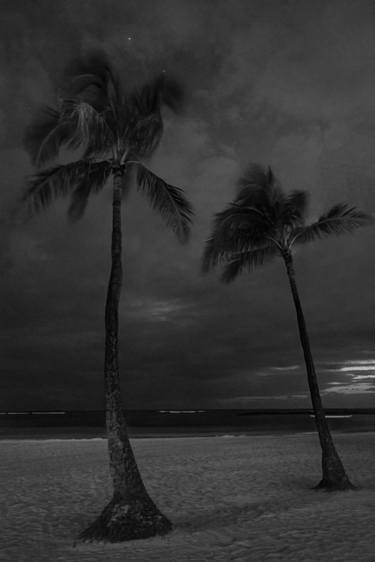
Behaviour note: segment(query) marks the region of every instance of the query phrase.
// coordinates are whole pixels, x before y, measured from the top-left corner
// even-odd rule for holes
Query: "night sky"
[[[233,198],[236,179],[249,161],[270,164],[286,189],[305,189],[311,192],[310,213],[312,220],[333,203],[346,201],[372,213],[375,209],[375,6],[374,1],[124,0],[14,0],[1,2],[1,114],[1,234],[0,241],[1,287],[1,318],[0,409],[103,408],[104,301],[109,270],[111,219],[111,186],[92,199],[83,219],[73,226],[66,218],[66,201],[60,201],[27,224],[18,224],[11,213],[33,168],[22,146],[23,134],[38,106],[54,101],[54,86],[67,62],[81,49],[104,48],[128,85],[164,70],[184,81],[188,100],[182,117],[167,113],[164,140],[148,166],[169,182],[184,188],[197,213],[190,243],[182,247],[135,189],[124,204],[124,290],[120,308],[122,385],[126,405],[131,408],[263,408],[306,407],[310,405],[295,316],[284,267],[279,259],[228,286],[219,283],[219,270],[205,277],[199,273],[203,243],[209,234],[212,215]],[[325,404],[332,407],[370,407],[375,405],[375,230],[368,227],[353,234],[300,247],[295,254],[297,276]]]

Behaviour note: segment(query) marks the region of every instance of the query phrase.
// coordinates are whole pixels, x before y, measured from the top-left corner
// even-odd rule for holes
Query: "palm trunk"
[[[99,517],[80,537],[84,540],[102,540],[114,542],[150,537],[159,534],[166,534],[171,528],[171,523],[157,508],[147,493],[137,466],[132,448],[128,436],[120,389],[118,350],[118,312],[122,283],[122,237],[121,214],[122,172],[119,170],[114,173],[113,188],[113,216],[111,254],[112,262],[105,309],[105,364],[104,368],[106,407],[106,423],[111,476],[113,484],[113,497]]]
[[[339,490],[352,489],[353,487],[348,478],[341,460],[336,450],[324,412],[316,373],[310,346],[308,334],[296,283],[292,257],[291,252],[286,252],[283,256],[285,263],[296,311],[300,339],[303,350],[313,410],[321,447],[322,451],[322,466],[323,478],[316,488],[323,488],[331,490]]]

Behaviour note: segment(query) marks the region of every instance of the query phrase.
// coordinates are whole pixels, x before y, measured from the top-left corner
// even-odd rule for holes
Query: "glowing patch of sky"
[[[370,383],[356,383],[358,384],[338,385],[327,388],[322,392],[325,394],[333,393],[346,394],[359,394],[366,393],[375,394],[375,387]]]

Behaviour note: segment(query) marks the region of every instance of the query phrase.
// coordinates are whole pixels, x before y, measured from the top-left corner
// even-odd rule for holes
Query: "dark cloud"
[[[292,303],[282,263],[278,261],[228,287],[220,285],[216,275],[200,276],[200,257],[204,240],[208,236],[211,218],[233,195],[236,178],[247,161],[271,163],[287,189],[310,189],[312,218],[332,203],[344,200],[369,210],[374,210],[375,72],[374,6],[372,2],[247,1],[143,0],[98,2],[55,1],[40,0],[2,3],[1,105],[0,124],[2,185],[0,238],[2,349],[0,408],[98,408],[102,406],[103,312],[109,264],[110,218],[110,189],[93,199],[82,222],[70,226],[65,217],[66,204],[61,202],[27,224],[16,224],[11,213],[32,166],[22,148],[22,135],[38,104],[52,102],[54,88],[68,59],[83,47],[105,48],[128,86],[163,68],[184,80],[189,98],[184,116],[177,118],[167,114],[164,140],[150,166],[168,181],[185,188],[197,211],[191,242],[182,248],[138,193],[132,193],[124,207],[124,245],[125,285],[121,308],[121,361],[125,400],[130,407],[301,407],[310,404]],[[296,255],[296,268],[325,400],[328,406],[372,406],[374,398],[372,362],[366,372],[341,370],[374,358],[373,331],[375,300],[373,289],[374,237],[370,229],[357,234],[299,249]]]

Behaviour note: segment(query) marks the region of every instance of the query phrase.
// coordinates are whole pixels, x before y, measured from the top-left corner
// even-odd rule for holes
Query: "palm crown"
[[[35,166],[42,167],[57,157],[61,147],[80,152],[80,159],[65,165],[56,165],[38,172],[31,177],[24,198],[33,213],[48,205],[56,196],[70,196],[69,216],[73,220],[79,219],[84,212],[90,195],[101,190],[112,173],[121,175],[124,194],[128,188],[130,178],[135,177],[138,188],[148,197],[153,208],[160,212],[168,224],[182,241],[186,240],[189,233],[192,210],[181,189],[168,184],[148,169],[141,161],[151,156],[160,142],[163,131],[162,107],[167,106],[175,112],[180,108],[183,100],[182,89],[178,83],[162,74],[140,88],[130,92],[125,92],[118,77],[105,56],[100,53],[95,53],[75,61],[66,72],[66,84],[57,108],[45,107],[26,131],[25,144]]]
[[[331,235],[345,233],[372,222],[372,216],[346,204],[337,204],[313,223],[306,224],[306,217],[308,194],[304,191],[293,191],[287,194],[282,189],[271,169],[252,164],[239,180],[237,197],[223,210],[215,215],[212,234],[206,244],[203,260],[203,270],[207,271],[220,263],[225,264],[222,279],[227,282],[234,280],[244,269],[251,269],[278,255],[287,256],[294,244],[301,244]]]

